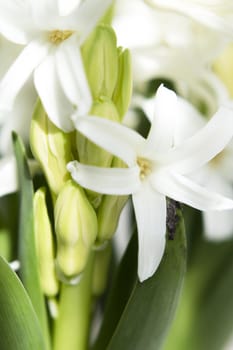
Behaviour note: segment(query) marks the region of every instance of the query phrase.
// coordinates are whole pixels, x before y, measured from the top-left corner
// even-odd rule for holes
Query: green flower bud
[[[113,101],[115,104],[118,110],[120,118],[121,121],[127,111],[130,103],[132,92],[132,77],[131,56],[129,50],[124,50],[123,52],[122,48],[117,49],[119,53],[118,60],[119,60],[118,67],[118,77],[116,85],[113,96]]]
[[[57,195],[65,183],[69,178],[69,174],[66,168],[67,163],[72,160],[71,143],[69,134],[66,134],[56,127],[49,119],[40,101],[39,101],[36,106],[31,124],[30,137],[30,143],[33,154],[40,164],[46,177],[49,186],[53,193]]]
[[[69,180],[65,185],[59,194],[55,206],[55,229],[57,237],[57,262],[58,268],[62,274],[71,279],[73,279],[83,271],[86,265],[93,244],[96,238],[97,232],[97,220],[95,212],[88,200],[83,189],[71,180]]]
[[[42,289],[45,295],[50,297],[54,296],[58,293],[59,285],[55,274],[54,253],[54,246],[52,230],[47,210],[46,202],[46,198],[45,188],[41,188],[34,194],[34,218],[35,236],[36,248],[39,266],[39,275]]]
[[[94,265],[93,274],[93,278],[92,291],[93,295],[98,297],[99,296],[104,293],[107,284],[108,278],[109,267],[111,258],[112,249],[111,244],[108,244],[101,249],[100,249],[95,252]]]
[[[76,144],[80,162],[86,164],[104,167],[110,167],[113,157],[112,155],[103,149],[96,145],[88,139],[78,132],[76,134]],[[115,106],[109,98],[105,97],[101,97],[99,100],[94,102],[92,108],[90,112],[91,115],[99,116],[100,117],[118,122],[119,120],[118,112]]]
[[[88,139],[81,134],[82,133],[76,132],[76,142],[79,159],[81,163],[103,167],[110,167],[113,159],[113,155],[96,145]],[[93,115],[97,116],[118,122],[119,120],[118,112],[115,106],[109,98],[105,97],[101,97],[96,101],[94,102],[90,113]],[[86,190],[87,194],[92,204],[96,209],[100,204],[102,195],[96,193],[92,191]]]
[[[116,42],[116,37],[114,32],[112,28],[107,25],[102,24],[97,26],[83,46],[82,51],[84,64],[88,80],[94,99],[96,99],[100,96],[103,95],[107,96],[111,98],[114,90],[117,79],[118,69],[118,56]]]
[[[97,212],[98,226],[97,244],[100,244],[111,238],[115,232],[117,228],[118,223],[121,212],[128,199],[128,196],[103,195],[102,200]],[[124,165],[122,161],[118,158],[114,158],[113,163],[113,167],[123,167]]]

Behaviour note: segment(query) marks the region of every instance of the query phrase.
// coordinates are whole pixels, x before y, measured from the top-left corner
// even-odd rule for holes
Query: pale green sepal
[[[81,273],[85,267],[93,244],[97,235],[97,220],[95,212],[88,200],[83,189],[71,180],[69,180],[65,185],[59,194],[55,206],[55,229],[57,237],[57,265],[59,270],[67,277],[72,279]]]
[[[50,297],[55,296],[58,292],[59,286],[58,281],[56,277],[55,270],[55,265],[54,246],[52,230],[50,220],[48,214],[46,203],[46,192],[45,188],[41,188],[34,194],[34,223],[36,243],[36,248],[38,260],[39,268],[39,275],[42,289],[45,295]]]
[[[133,83],[132,72],[131,55],[129,50],[122,50],[122,48],[118,48],[118,54],[119,52],[118,61],[118,77],[116,85],[113,96],[113,101],[115,104],[118,110],[121,121],[122,120],[128,109],[131,100]]]
[[[30,134],[30,143],[33,154],[40,164],[48,182],[50,188],[55,195],[57,195],[65,183],[69,178],[69,173],[67,172],[66,165],[72,158],[70,135],[63,132],[54,125],[49,119],[40,101],[38,101],[32,118]]]
[[[94,258],[93,280],[92,285],[92,292],[94,296],[99,296],[103,294],[106,288],[107,283],[108,279],[109,266],[111,258],[112,248],[111,244],[109,242],[108,244],[97,250],[96,250]]]
[[[92,92],[93,98],[95,99],[102,95],[109,96],[107,97],[111,98],[117,81],[118,67],[118,56],[116,42],[116,36],[113,30],[110,26],[102,24],[98,26],[92,33],[88,39],[85,43],[82,49],[83,59],[86,72],[90,88]]]

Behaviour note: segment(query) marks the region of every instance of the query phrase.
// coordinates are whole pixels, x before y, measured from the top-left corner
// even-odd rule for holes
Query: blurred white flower
[[[198,22],[208,27],[231,37],[233,37],[233,4],[231,0],[166,0],[143,0],[147,3],[154,7],[182,14],[189,17]]]
[[[194,207],[200,210],[216,210],[233,209],[233,200],[227,198],[201,187],[187,176],[191,174],[217,155],[233,137],[233,109],[221,107],[208,124],[193,136],[174,147],[174,126],[176,125],[177,101],[175,93],[161,86],[156,95],[154,107],[154,116],[148,137],[145,139],[134,131],[122,125],[95,117],[79,118],[76,122],[77,129],[97,144],[121,159],[127,164],[129,168],[101,168],[85,165],[75,161],[69,163],[67,167],[75,181],[84,187],[101,193],[119,195],[132,194],[133,203],[137,222],[139,241],[138,274],[141,281],[153,275],[159,264],[163,255],[165,246],[166,218],[166,196]]]
[[[222,50],[228,41],[222,34],[205,27],[205,26],[177,13],[166,11],[156,10],[139,0],[126,1],[122,0],[117,0],[115,14],[113,20],[113,26],[116,31],[119,45],[131,48],[133,61],[134,77],[136,84],[139,86],[151,79],[159,78],[172,80],[176,85],[177,92],[190,99],[194,99],[205,100],[208,106],[214,105],[213,109],[209,108],[211,115],[216,107],[216,101],[220,100],[225,91],[222,85],[211,71],[209,66],[213,60]]]
[[[36,93],[32,81],[28,81],[23,89],[16,98],[13,109],[9,111],[4,111],[0,110],[0,158],[1,156],[0,165],[0,197],[10,193],[14,192],[18,189],[18,185],[16,167],[15,158],[14,160],[12,145],[12,131],[16,131],[24,140],[26,142],[28,142],[29,134],[30,122],[36,98]],[[0,79],[4,73],[20,53],[23,46],[12,43],[0,35]]]
[[[35,0],[17,1],[12,0],[6,1],[0,0],[0,31],[8,40],[25,46],[23,50],[2,79],[0,85],[0,108],[8,109],[12,107],[19,92],[29,78],[33,75],[35,87],[52,122],[65,131],[72,131],[73,125],[70,116],[74,115],[85,115],[89,110],[92,100],[81,57],[80,47],[110,5],[113,0],[87,0],[81,1],[49,0],[33,1]]]

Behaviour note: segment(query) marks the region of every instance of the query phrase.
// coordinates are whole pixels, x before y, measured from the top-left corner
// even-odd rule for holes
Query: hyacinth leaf
[[[210,349],[216,350],[223,349],[232,334],[233,328],[233,307],[232,292],[233,284],[232,280],[233,268],[233,261],[232,257],[233,239],[223,242],[211,242],[205,239],[200,220],[200,213],[196,213],[192,210],[191,215],[195,221],[190,228],[195,227],[195,242],[192,242],[192,253],[189,258],[188,269],[181,301],[176,318],[170,332],[165,345],[164,350],[184,350],[188,349],[193,350],[199,349],[200,350]]]
[[[21,266],[19,273],[20,278],[30,298],[35,311],[40,323],[47,345],[48,350],[49,348],[49,337],[46,312],[44,299],[40,285],[35,243],[33,212],[33,186],[27,162],[27,158],[23,144],[20,138],[13,132],[13,141],[18,171],[18,179],[20,191],[19,194],[19,242],[18,255]]]
[[[167,240],[166,249],[161,263],[158,269],[154,275],[143,283],[139,282],[137,276],[137,246],[135,236],[133,236],[122,262],[113,285],[113,290],[110,295],[110,299],[107,304],[105,316],[99,338],[96,342],[94,349],[98,350],[106,348],[108,350],[137,350],[146,349],[148,350],[161,349],[175,313],[183,283],[184,276],[186,269],[186,240],[184,230],[184,224],[181,211],[177,209],[178,222],[173,240]]]
[[[45,350],[46,348],[39,323],[36,315],[34,311],[30,300],[22,284],[16,274],[11,269],[5,260],[0,257],[0,302],[1,306],[0,319],[0,331],[1,329],[0,346],[1,350]]]

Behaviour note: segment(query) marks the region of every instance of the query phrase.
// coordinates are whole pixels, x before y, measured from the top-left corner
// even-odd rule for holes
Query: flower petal
[[[24,87],[16,98],[14,108],[10,111],[0,111],[0,155],[12,154],[13,150],[12,145],[12,139],[11,135],[13,131],[17,132],[23,139],[28,144],[29,135],[30,123],[37,97],[36,92],[30,78],[30,82],[27,82]]]
[[[197,209],[205,211],[210,210],[218,210],[233,209],[233,200],[230,199],[207,189],[195,183],[186,177],[176,173],[162,170],[155,173],[151,176],[151,182],[154,189],[163,194],[173,199],[186,204]]]
[[[15,99],[17,95],[25,83],[29,78],[33,71],[44,58],[48,53],[49,45],[40,40],[35,40],[25,47],[25,48],[11,66],[3,78],[0,83],[0,108],[8,110],[11,109]]]
[[[55,25],[56,21],[59,17],[58,5],[57,0],[42,0],[38,1],[32,0],[27,0],[30,4],[31,15],[33,19],[34,25],[35,23],[37,27],[41,29],[47,27],[48,30],[48,26],[53,25]],[[57,28],[52,28],[55,29]]]
[[[25,44],[34,37],[36,30],[33,25],[27,3],[22,1],[8,1],[0,0],[0,9],[1,7],[0,16],[0,32],[8,39],[13,42],[20,44]]]
[[[140,190],[137,193],[133,194],[133,203],[137,222],[139,246],[138,259],[138,275],[141,282],[152,276],[158,267],[163,255],[165,247],[166,219],[166,201],[165,196],[158,193],[151,188],[148,183],[144,183]]]
[[[166,153],[162,153],[156,157],[162,164],[171,166],[179,172],[185,174],[191,173],[192,171],[196,170],[209,161],[224,149],[224,148],[232,138],[233,134],[233,109],[226,106],[219,107],[219,109],[207,124],[194,135]]]
[[[203,218],[205,230],[204,232],[207,239],[215,241],[223,241],[221,240],[232,238],[233,232],[233,210],[226,210],[224,211],[211,211],[203,213]]]
[[[164,9],[177,12],[189,17],[206,26],[232,36],[232,31],[233,29],[232,24],[231,17],[224,16],[224,11],[232,14],[232,4],[229,0],[227,5],[223,4],[225,5],[219,7],[219,14],[214,12],[218,9],[218,4],[213,4],[213,6],[210,6],[211,2],[206,4],[201,3],[203,2],[191,1],[187,2],[182,0],[183,1],[177,0],[146,0],[146,2],[152,6],[164,8]]]
[[[79,47],[77,45],[75,35],[69,39],[65,41],[60,45],[56,51],[55,56],[55,62],[60,83],[64,92],[68,99],[73,105],[77,106],[77,111],[74,113],[79,116],[85,116],[89,111],[91,107],[92,103],[92,98],[86,76]]]
[[[118,123],[101,118],[99,117],[91,116],[83,118],[78,118],[74,123],[77,130],[82,133],[92,141],[98,145],[124,161],[130,166],[135,165],[136,161],[137,154],[141,147],[146,140],[138,134],[138,133],[131,129]]]
[[[9,156],[11,157],[6,157],[0,160],[0,197],[17,191],[18,187],[18,183],[16,162],[14,156]]]
[[[174,142],[173,138],[174,132],[174,126],[176,121],[175,114],[176,116],[177,100],[177,96],[173,91],[166,88],[161,84],[156,93],[154,101],[154,114],[152,122],[151,127],[147,140],[146,146],[148,150],[159,151],[165,151],[172,146]]]
[[[98,22],[104,15],[107,10],[113,2],[113,0],[86,0],[80,3],[67,18],[67,25],[69,25],[69,28],[78,30],[79,35],[80,43],[81,45],[93,29],[94,29]]]
[[[204,228],[204,232],[207,239],[218,241],[219,240],[229,239],[233,234],[233,210],[226,210],[219,212],[215,211],[207,212],[203,213]],[[212,189],[223,195],[233,199],[233,192],[232,181],[229,182],[225,177],[219,174],[211,168],[207,173],[206,185],[208,189]]]
[[[49,55],[39,66],[35,71],[34,76],[34,80],[35,86],[48,115],[51,121],[59,128],[66,132],[71,132],[74,128],[73,123],[70,118],[70,116],[74,111],[71,103],[67,99],[60,85],[60,82],[58,78],[54,60],[54,55]]]
[[[128,168],[104,168],[92,166],[85,165],[80,163],[76,161],[71,161],[73,162],[68,163],[67,168],[71,175],[74,181],[85,188],[95,191],[99,193],[117,195],[126,195],[131,194],[138,190],[141,185],[139,177],[139,171],[138,167]]]

